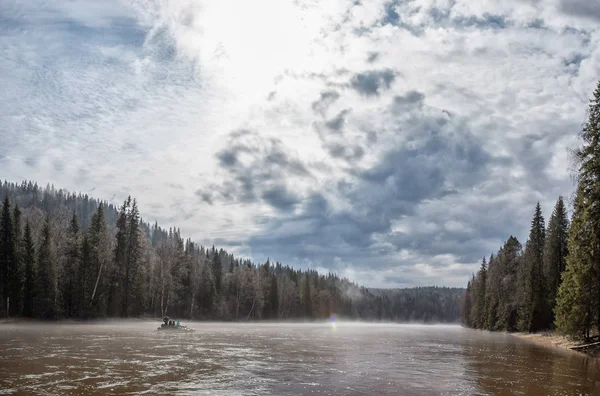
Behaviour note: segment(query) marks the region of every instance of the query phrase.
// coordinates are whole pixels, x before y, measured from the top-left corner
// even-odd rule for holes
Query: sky
[[[119,204],[129,195],[137,198],[143,219],[168,227],[177,225],[184,236],[262,262],[268,258],[298,267],[335,272],[368,287],[464,286],[483,258],[496,251],[511,234],[525,244],[536,202],[540,202],[547,221],[558,196],[573,197],[571,149],[576,147],[589,100],[600,76],[600,0],[262,0],[250,1],[148,0],[0,1],[0,178],[12,181],[35,180]]]

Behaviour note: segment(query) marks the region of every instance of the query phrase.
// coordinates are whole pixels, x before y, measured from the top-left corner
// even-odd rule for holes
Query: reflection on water
[[[4,325],[0,326],[0,393],[77,394],[97,395],[135,393],[144,394],[271,395],[367,395],[378,394],[401,395],[471,395],[478,394],[501,395],[600,395],[600,361],[572,352],[538,345],[508,335],[487,333],[450,326],[389,325],[336,323],[310,324],[218,324],[192,323],[195,333],[174,334],[154,331],[158,324],[147,322],[131,322],[123,324],[79,325]]]

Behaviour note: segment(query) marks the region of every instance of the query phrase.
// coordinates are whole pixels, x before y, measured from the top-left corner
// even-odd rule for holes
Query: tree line
[[[166,315],[197,320],[322,319],[332,316],[349,319],[433,322],[456,322],[460,320],[460,302],[464,288],[430,287],[371,291],[333,273],[321,274],[313,270],[298,270],[278,262],[258,264],[214,247],[205,247],[182,237],[179,229],[163,229],[156,223],[150,225],[141,219],[136,200],[128,197],[119,208],[86,195],[69,193],[49,185],[42,189],[34,182],[10,183],[5,181],[0,187],[0,196],[5,196],[0,213],[0,315],[42,319],[120,317],[162,317]]]
[[[577,189],[570,223],[563,198],[559,197],[546,228],[539,202],[534,211],[529,236],[524,248],[516,237],[510,236],[497,253],[482,261],[480,269],[468,283],[463,297],[461,319],[464,326],[490,330],[535,332],[547,329],[556,329],[562,333],[578,339],[590,339],[594,332],[600,333],[600,81],[589,106],[589,117],[580,135],[583,144],[572,153],[576,164]]]

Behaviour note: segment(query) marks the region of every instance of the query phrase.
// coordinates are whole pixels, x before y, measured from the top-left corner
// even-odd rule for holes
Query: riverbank
[[[584,349],[578,350],[577,348],[585,344],[581,342],[572,340],[566,337],[547,330],[546,332],[534,333],[532,334],[523,332],[511,333],[511,335],[545,345],[558,347],[571,350],[589,355],[589,356],[600,357],[600,345],[589,349]]]

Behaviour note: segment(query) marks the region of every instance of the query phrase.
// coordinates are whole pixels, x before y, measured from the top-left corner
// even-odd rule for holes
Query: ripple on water
[[[526,389],[542,394],[594,394],[595,381],[600,381],[598,371],[578,355],[548,352],[534,345],[516,343],[511,338],[459,329],[406,326],[345,326],[340,322],[335,332],[323,325],[269,326],[197,324],[195,334],[171,335],[149,330],[147,323],[113,331],[91,326],[74,331],[63,327],[61,336],[28,333],[7,336],[0,326],[0,347],[5,356],[0,357],[0,389],[21,390],[40,394],[82,393],[92,395],[129,393],[193,395],[296,395],[310,394],[333,395],[358,394],[453,395],[494,394],[510,385],[513,394],[527,394]]]

